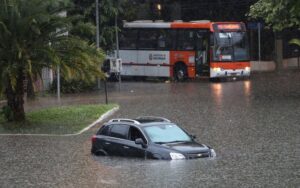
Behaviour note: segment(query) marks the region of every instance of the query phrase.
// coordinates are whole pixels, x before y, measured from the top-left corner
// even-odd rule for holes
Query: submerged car
[[[188,159],[211,157],[215,157],[216,155],[215,151],[211,148],[203,144],[200,144],[195,141],[195,136],[190,135],[183,129],[169,120],[165,118],[149,116],[144,116],[133,119],[113,119],[104,124],[97,133],[97,134],[92,137],[92,147],[91,152],[96,155],[113,156],[138,157],[148,159],[161,159],[165,160]]]

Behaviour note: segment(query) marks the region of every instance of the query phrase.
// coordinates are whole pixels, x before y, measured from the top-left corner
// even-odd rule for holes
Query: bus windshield
[[[215,43],[213,50],[213,60],[216,61],[248,61],[249,59],[247,36],[246,32],[216,32],[214,35],[214,45]]]

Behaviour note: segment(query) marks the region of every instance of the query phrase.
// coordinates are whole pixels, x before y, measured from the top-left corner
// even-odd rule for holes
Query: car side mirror
[[[145,142],[144,142],[142,138],[138,138],[136,139],[135,140],[135,144],[140,145],[142,145],[143,148],[147,148],[147,146]]]

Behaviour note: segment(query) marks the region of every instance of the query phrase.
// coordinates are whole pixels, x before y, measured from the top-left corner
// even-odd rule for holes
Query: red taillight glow
[[[91,139],[92,142],[95,142],[97,138],[96,135],[93,135]]]

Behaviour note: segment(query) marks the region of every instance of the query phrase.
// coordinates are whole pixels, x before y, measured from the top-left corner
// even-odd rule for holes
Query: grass
[[[70,134],[78,132],[99,118],[103,114],[118,105],[110,104],[108,105],[79,105],[73,106],[55,107],[26,113],[26,121],[21,123],[10,122],[6,122],[3,116],[0,116],[0,134],[17,134],[15,133],[24,134]]]
[[[5,100],[5,98],[1,93],[0,95],[0,101],[3,100]]]

